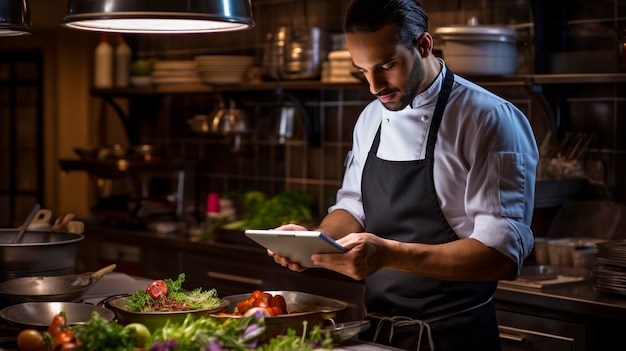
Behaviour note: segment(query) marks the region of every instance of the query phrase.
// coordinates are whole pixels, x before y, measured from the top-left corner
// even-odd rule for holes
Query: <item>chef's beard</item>
[[[421,61],[414,55],[413,65],[405,85],[403,89],[384,90],[376,95],[384,95],[395,92],[399,94],[399,100],[382,104],[387,110],[394,111],[400,111],[407,107],[418,93],[425,76],[424,67]]]

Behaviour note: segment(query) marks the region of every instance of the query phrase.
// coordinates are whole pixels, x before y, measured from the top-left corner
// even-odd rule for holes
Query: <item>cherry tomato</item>
[[[78,349],[78,345],[76,343],[72,342],[69,342],[64,344],[57,350],[60,351],[75,351]]]
[[[26,329],[21,331],[18,335],[17,340],[18,349],[21,351],[45,351],[45,344],[44,339],[42,333],[37,330],[33,329]]]
[[[266,307],[265,310],[269,312],[270,316],[277,316],[283,314],[284,314],[283,310],[278,307]]]
[[[158,299],[162,297],[167,296],[168,292],[167,284],[162,280],[158,280],[149,284],[146,290],[146,293],[150,295],[153,299]]]
[[[249,310],[251,307],[252,309],[252,305],[248,300],[245,300],[238,302],[236,306],[239,313],[243,314]]]
[[[282,295],[278,294],[276,294],[272,299],[270,303],[270,307],[275,307],[281,310],[282,312],[278,314],[284,314],[287,312],[287,308],[285,299]]]
[[[57,350],[56,349],[61,347],[66,344],[71,343],[73,343],[74,335],[72,331],[70,330],[66,330],[61,332],[56,336],[54,338],[53,345],[53,349]]]
[[[60,313],[54,316],[52,321],[50,325],[47,330],[50,335],[54,338],[55,337],[61,332],[66,329],[67,329],[66,321],[66,317],[64,313],[65,312],[60,312]]]
[[[254,290],[249,296],[247,300],[249,301],[251,305],[254,305],[256,300],[261,297],[262,292],[259,290]]]

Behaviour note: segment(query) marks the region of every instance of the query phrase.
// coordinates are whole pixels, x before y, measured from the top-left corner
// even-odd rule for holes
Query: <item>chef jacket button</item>
[[[427,122],[429,119],[429,117],[427,116],[421,116],[421,121],[423,122]]]

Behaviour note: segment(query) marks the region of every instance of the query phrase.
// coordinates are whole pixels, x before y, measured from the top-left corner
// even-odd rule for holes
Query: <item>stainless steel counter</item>
[[[587,280],[582,282],[577,282],[547,286],[540,289],[524,288],[513,287],[500,283],[494,297],[497,306],[498,301],[520,304],[541,308],[558,312],[572,313],[589,316],[622,320],[626,322],[626,296],[612,295],[595,291],[591,280]]]

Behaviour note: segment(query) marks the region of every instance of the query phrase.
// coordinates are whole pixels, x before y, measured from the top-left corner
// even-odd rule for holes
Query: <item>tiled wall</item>
[[[225,98],[234,98],[238,106],[249,113],[255,133],[243,136],[240,150],[233,151],[233,140],[192,133],[185,120],[200,112],[208,113],[212,107],[211,96],[187,97],[178,95],[170,97],[160,110],[159,123],[145,123],[149,128],[142,138],[142,142],[166,144],[172,155],[193,161],[198,165],[194,192],[200,199],[198,206],[204,206],[202,199],[208,192],[235,193],[255,189],[274,194],[286,188],[298,189],[314,195],[316,205],[315,213],[321,217],[332,203],[342,177],[344,157],[351,144],[351,130],[360,110],[372,99],[366,87],[355,89],[317,89],[292,91],[304,104],[308,113],[320,117],[322,142],[319,148],[310,148],[301,124],[297,128],[295,136],[281,145],[275,135],[281,102],[272,91],[227,93]],[[526,113],[534,127],[539,143],[549,131],[560,135],[567,131],[595,132],[598,137],[589,154],[591,158],[601,160],[605,167],[604,187],[592,195],[622,202],[626,201],[626,187],[623,181],[626,171],[626,143],[621,136],[626,132],[626,83],[583,83],[544,86],[494,85],[486,87],[512,101]],[[522,24],[522,36],[529,39],[521,44],[528,64],[520,68],[520,73],[533,73],[532,29],[524,25],[533,22],[529,1],[502,0],[478,1],[424,1],[423,5],[431,16],[431,31],[438,26],[462,22],[472,14],[486,20],[482,22]],[[288,24],[298,11],[297,5],[307,2],[272,0],[254,2],[257,28],[246,33],[217,35],[208,46],[205,39],[186,39],[184,51],[179,50],[173,41],[165,41],[170,59],[228,49],[230,42],[230,52],[251,53],[260,58],[265,32],[278,25]],[[586,40],[584,28],[601,28],[592,33],[603,33],[610,37],[593,43],[602,47],[588,48],[599,53],[615,50],[616,30],[626,27],[624,4],[619,0],[602,0],[591,3],[580,1],[568,1],[569,19],[578,21],[570,27],[570,44]],[[339,31],[346,1],[319,0],[308,2],[309,23]],[[138,44],[144,54],[159,52],[164,44],[146,41]],[[571,44],[569,50],[579,52],[586,48]]]

